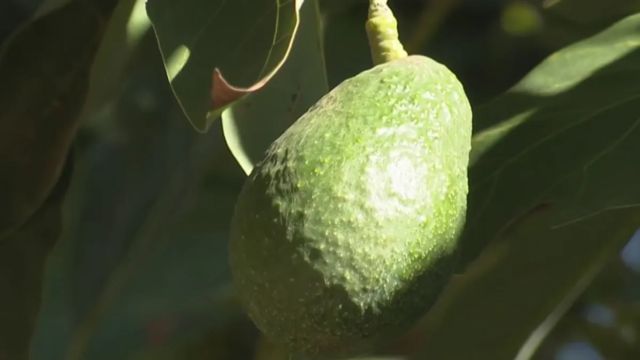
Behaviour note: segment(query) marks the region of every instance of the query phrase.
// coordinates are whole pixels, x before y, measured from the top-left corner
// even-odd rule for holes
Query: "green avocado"
[[[320,100],[273,143],[247,179],[237,202],[232,222],[230,252],[232,274],[239,296],[255,324],[275,341],[287,344],[291,350],[312,355],[345,354],[361,351],[378,338],[407,328],[434,303],[453,270],[457,239],[464,224],[468,189],[467,170],[471,138],[471,110],[463,88],[453,73],[444,66],[424,56],[410,56],[379,65],[343,82]]]

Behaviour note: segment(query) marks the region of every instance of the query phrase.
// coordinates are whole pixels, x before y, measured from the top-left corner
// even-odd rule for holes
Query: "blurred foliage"
[[[75,143],[74,170],[64,202],[61,236],[47,263],[41,309],[30,348],[32,359],[146,359],[285,360],[284,352],[263,339],[233,299],[227,266],[226,247],[229,218],[244,175],[226,146],[220,121],[213,124],[209,134],[196,134],[187,121],[168,84],[160,52],[144,16],[134,19],[136,2],[123,0],[111,21],[92,71]],[[482,104],[508,89],[551,52],[598,32],[623,17],[640,10],[639,0],[474,0],[390,0],[399,20],[401,36],[416,53],[426,54],[447,65],[460,77],[474,106]],[[594,354],[594,359],[637,359],[640,346],[640,297],[639,246],[630,243],[621,257],[615,257],[543,341],[534,359],[587,359]],[[365,0],[320,0],[328,80],[331,87],[371,66],[363,25],[368,5]],[[26,26],[40,4],[56,1],[11,0],[0,2],[0,42],[4,45],[20,24]],[[25,304],[38,297],[39,269],[56,236],[47,232],[40,251],[29,253],[37,261],[24,276],[2,288],[24,285],[33,298],[21,298],[6,290],[1,297]],[[0,320],[17,338],[9,342],[23,348],[11,360],[24,357],[25,327],[9,315],[19,315],[18,307],[2,304]],[[410,334],[380,347],[389,355],[411,353],[424,344]],[[53,205],[47,200],[28,221],[36,222]],[[2,256],[19,259],[20,251],[1,248]],[[81,39],[84,34],[74,30],[62,42]],[[3,94],[10,90],[1,78]],[[16,274],[2,268],[2,274]],[[48,199],[57,199],[55,190]]]
[[[15,33],[0,53],[0,77],[3,81],[0,98],[0,187],[5,190],[0,194],[0,237],[25,222],[40,206],[57,181],[69,148],[78,127],[78,115],[82,107],[88,86],[88,74],[104,30],[102,24],[110,17],[117,0],[104,0],[91,5],[80,2],[73,2],[52,12],[49,16],[41,17]],[[62,44],[57,44],[56,39],[69,37],[73,39]],[[39,56],[48,59],[44,63]]]
[[[48,15],[34,19],[28,26],[21,27],[13,33],[0,51],[0,76],[2,83],[0,90],[0,187],[4,190],[0,194],[0,246],[2,267],[0,273],[1,315],[0,320],[0,359],[25,358],[29,347],[29,341],[40,306],[43,271],[47,257],[60,233],[60,207],[68,180],[61,176],[65,167],[72,167],[67,161],[69,150],[78,128],[79,114],[82,108],[89,81],[88,74],[104,30],[103,24],[110,16],[116,4],[116,0],[104,0],[90,4],[74,2],[55,9]],[[58,43],[58,38],[71,38],[62,44]]]
[[[220,332],[219,327],[234,323],[241,314],[228,299],[228,272],[226,266],[226,230],[234,200],[243,176],[226,151],[220,129],[207,136],[196,134],[182,116],[162,73],[162,65],[152,33],[148,33],[131,58],[121,92],[111,103],[105,104],[105,116],[115,121],[85,119],[95,126],[85,129],[79,140],[76,172],[65,204],[69,213],[63,237],[50,262],[51,280],[40,326],[34,340],[34,358],[97,359],[123,358],[133,353],[142,358],[162,347],[183,347],[195,337]],[[51,334],[47,329],[59,327],[67,330]],[[235,347],[235,351],[246,351],[245,347]],[[115,340],[120,346],[110,346]]]
[[[65,173],[60,179],[47,199],[31,218],[24,224],[7,236],[3,238],[0,244],[0,310],[0,360],[22,359],[28,357],[29,341],[35,326],[41,303],[41,290],[43,283],[44,264],[61,231],[61,210],[62,204],[72,171],[72,161],[68,161]]]
[[[594,281],[589,288],[575,304],[548,336],[544,345],[533,359],[539,360],[552,358],[554,353],[558,353],[577,344],[582,344],[582,351],[588,352],[589,347],[594,352],[599,354],[599,359],[640,359],[640,286],[640,272],[637,266],[640,253],[640,232],[622,253],[629,255],[612,259],[607,266]],[[589,356],[583,355],[586,360]]]

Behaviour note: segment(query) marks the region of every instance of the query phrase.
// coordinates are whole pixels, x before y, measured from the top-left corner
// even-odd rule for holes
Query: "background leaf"
[[[567,0],[544,0],[543,5],[555,16],[559,16],[574,22],[592,26],[595,24],[605,24],[622,16],[626,16],[634,13],[640,11],[640,1],[636,0],[611,0],[607,2],[595,1]]]
[[[145,6],[146,0],[120,0],[105,28],[105,33],[95,56],[95,60],[91,69],[89,87],[83,107],[81,117],[85,118],[109,111],[110,104],[123,88],[123,76],[126,72],[126,67],[132,55],[151,28],[150,22],[146,14]],[[98,116],[103,120],[105,116]]]
[[[0,245],[0,360],[16,360],[29,358],[29,344],[39,310],[41,299],[41,287],[43,283],[43,272],[46,259],[57,240],[61,229],[61,207],[71,174],[71,161],[67,161],[66,174],[60,179],[48,198],[30,219],[18,229],[1,240]]]
[[[170,0],[155,0],[148,3],[147,10],[154,27],[163,56],[168,78],[182,108],[194,127],[200,131],[206,131],[219,116],[224,108],[235,101],[243,94],[254,92],[264,85],[280,67],[287,56],[298,26],[298,11],[294,0],[211,1],[205,0],[189,0],[178,2]],[[224,79],[239,88],[229,88],[225,81],[211,83],[215,68],[224,73]],[[218,85],[225,98],[212,97]]]
[[[473,142],[468,221],[463,240],[463,259],[471,259],[486,245],[491,244],[450,286],[426,320],[426,347],[421,356],[442,359],[476,358],[489,359],[513,359],[520,348],[538,326],[563,314],[553,312],[563,305],[565,311],[610,257],[618,252],[640,225],[640,164],[637,157],[640,152],[640,65],[640,14],[625,19],[598,35],[553,54],[506,94],[476,112],[477,133]]]
[[[35,16],[36,18],[47,14],[65,5],[66,5],[75,0],[42,0],[36,11]]]
[[[306,0],[301,10],[301,24],[291,53],[285,65],[269,84],[261,91],[248,97],[224,111],[222,116],[225,139],[233,155],[247,174],[251,172],[254,164],[263,158],[264,152],[272,142],[328,90],[321,39],[319,11],[315,0]]]
[[[56,182],[78,125],[78,117],[88,85],[88,73],[96,50],[102,35],[104,22],[110,15],[116,1],[107,0],[91,3],[75,1],[35,21],[15,36],[0,55],[0,76],[2,83],[0,90],[0,175],[0,186],[3,190],[0,194],[0,235],[19,226],[39,208]],[[58,38],[70,39],[62,43],[56,42]],[[46,63],[40,60],[46,58]]]
[[[227,229],[234,201],[244,176],[234,163],[225,146],[220,126],[206,136],[195,133],[182,118],[182,114],[167,84],[155,39],[148,35],[132,55],[123,89],[108,116],[108,126],[84,128],[80,134],[76,170],[65,206],[65,224],[63,237],[48,265],[45,303],[32,346],[33,359],[201,359],[207,353],[217,359],[245,358],[253,351],[251,346],[230,346],[227,342],[251,343],[258,333],[236,305],[230,293],[226,254]],[[224,337],[227,333],[240,335]]]
[[[0,3],[0,14],[12,14],[13,16],[2,19],[0,23],[0,48],[4,45],[5,41],[14,33],[16,32],[18,28],[31,20],[38,7],[39,3],[44,2],[44,0],[36,0],[30,3],[18,3],[11,1],[5,1]]]
[[[115,1],[89,4],[82,2],[69,3],[21,28],[11,39],[0,55],[0,76],[3,80],[0,90],[0,186],[0,264],[0,289],[2,293],[0,305],[0,359],[28,359],[29,342],[39,308],[44,265],[48,255],[58,237],[60,229],[60,207],[68,178],[59,180],[78,122],[78,116],[88,84],[88,73],[98,43],[102,35],[104,20],[109,17]],[[56,44],[55,39],[59,36],[70,37],[64,45]]]

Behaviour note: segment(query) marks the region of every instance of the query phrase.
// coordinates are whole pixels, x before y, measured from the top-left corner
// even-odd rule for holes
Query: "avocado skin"
[[[231,227],[230,262],[234,282],[239,296],[255,324],[274,341],[287,344],[292,351],[313,355],[344,355],[362,351],[379,338],[407,328],[432,305],[453,271],[457,239],[463,227],[466,209],[468,157],[471,139],[471,109],[461,84],[445,66],[423,56],[411,56],[377,66],[343,82],[315,104],[274,142],[249,176],[238,199]]]

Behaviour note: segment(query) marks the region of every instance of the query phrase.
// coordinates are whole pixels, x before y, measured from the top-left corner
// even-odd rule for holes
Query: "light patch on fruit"
[[[376,215],[382,219],[387,219],[401,217],[416,212],[418,204],[406,199],[422,199],[427,200],[428,196],[423,183],[427,170],[425,165],[412,159],[411,154],[418,153],[420,146],[415,144],[404,149],[395,150],[385,154],[375,154],[370,156],[365,176],[368,184],[368,204],[376,211]]]

